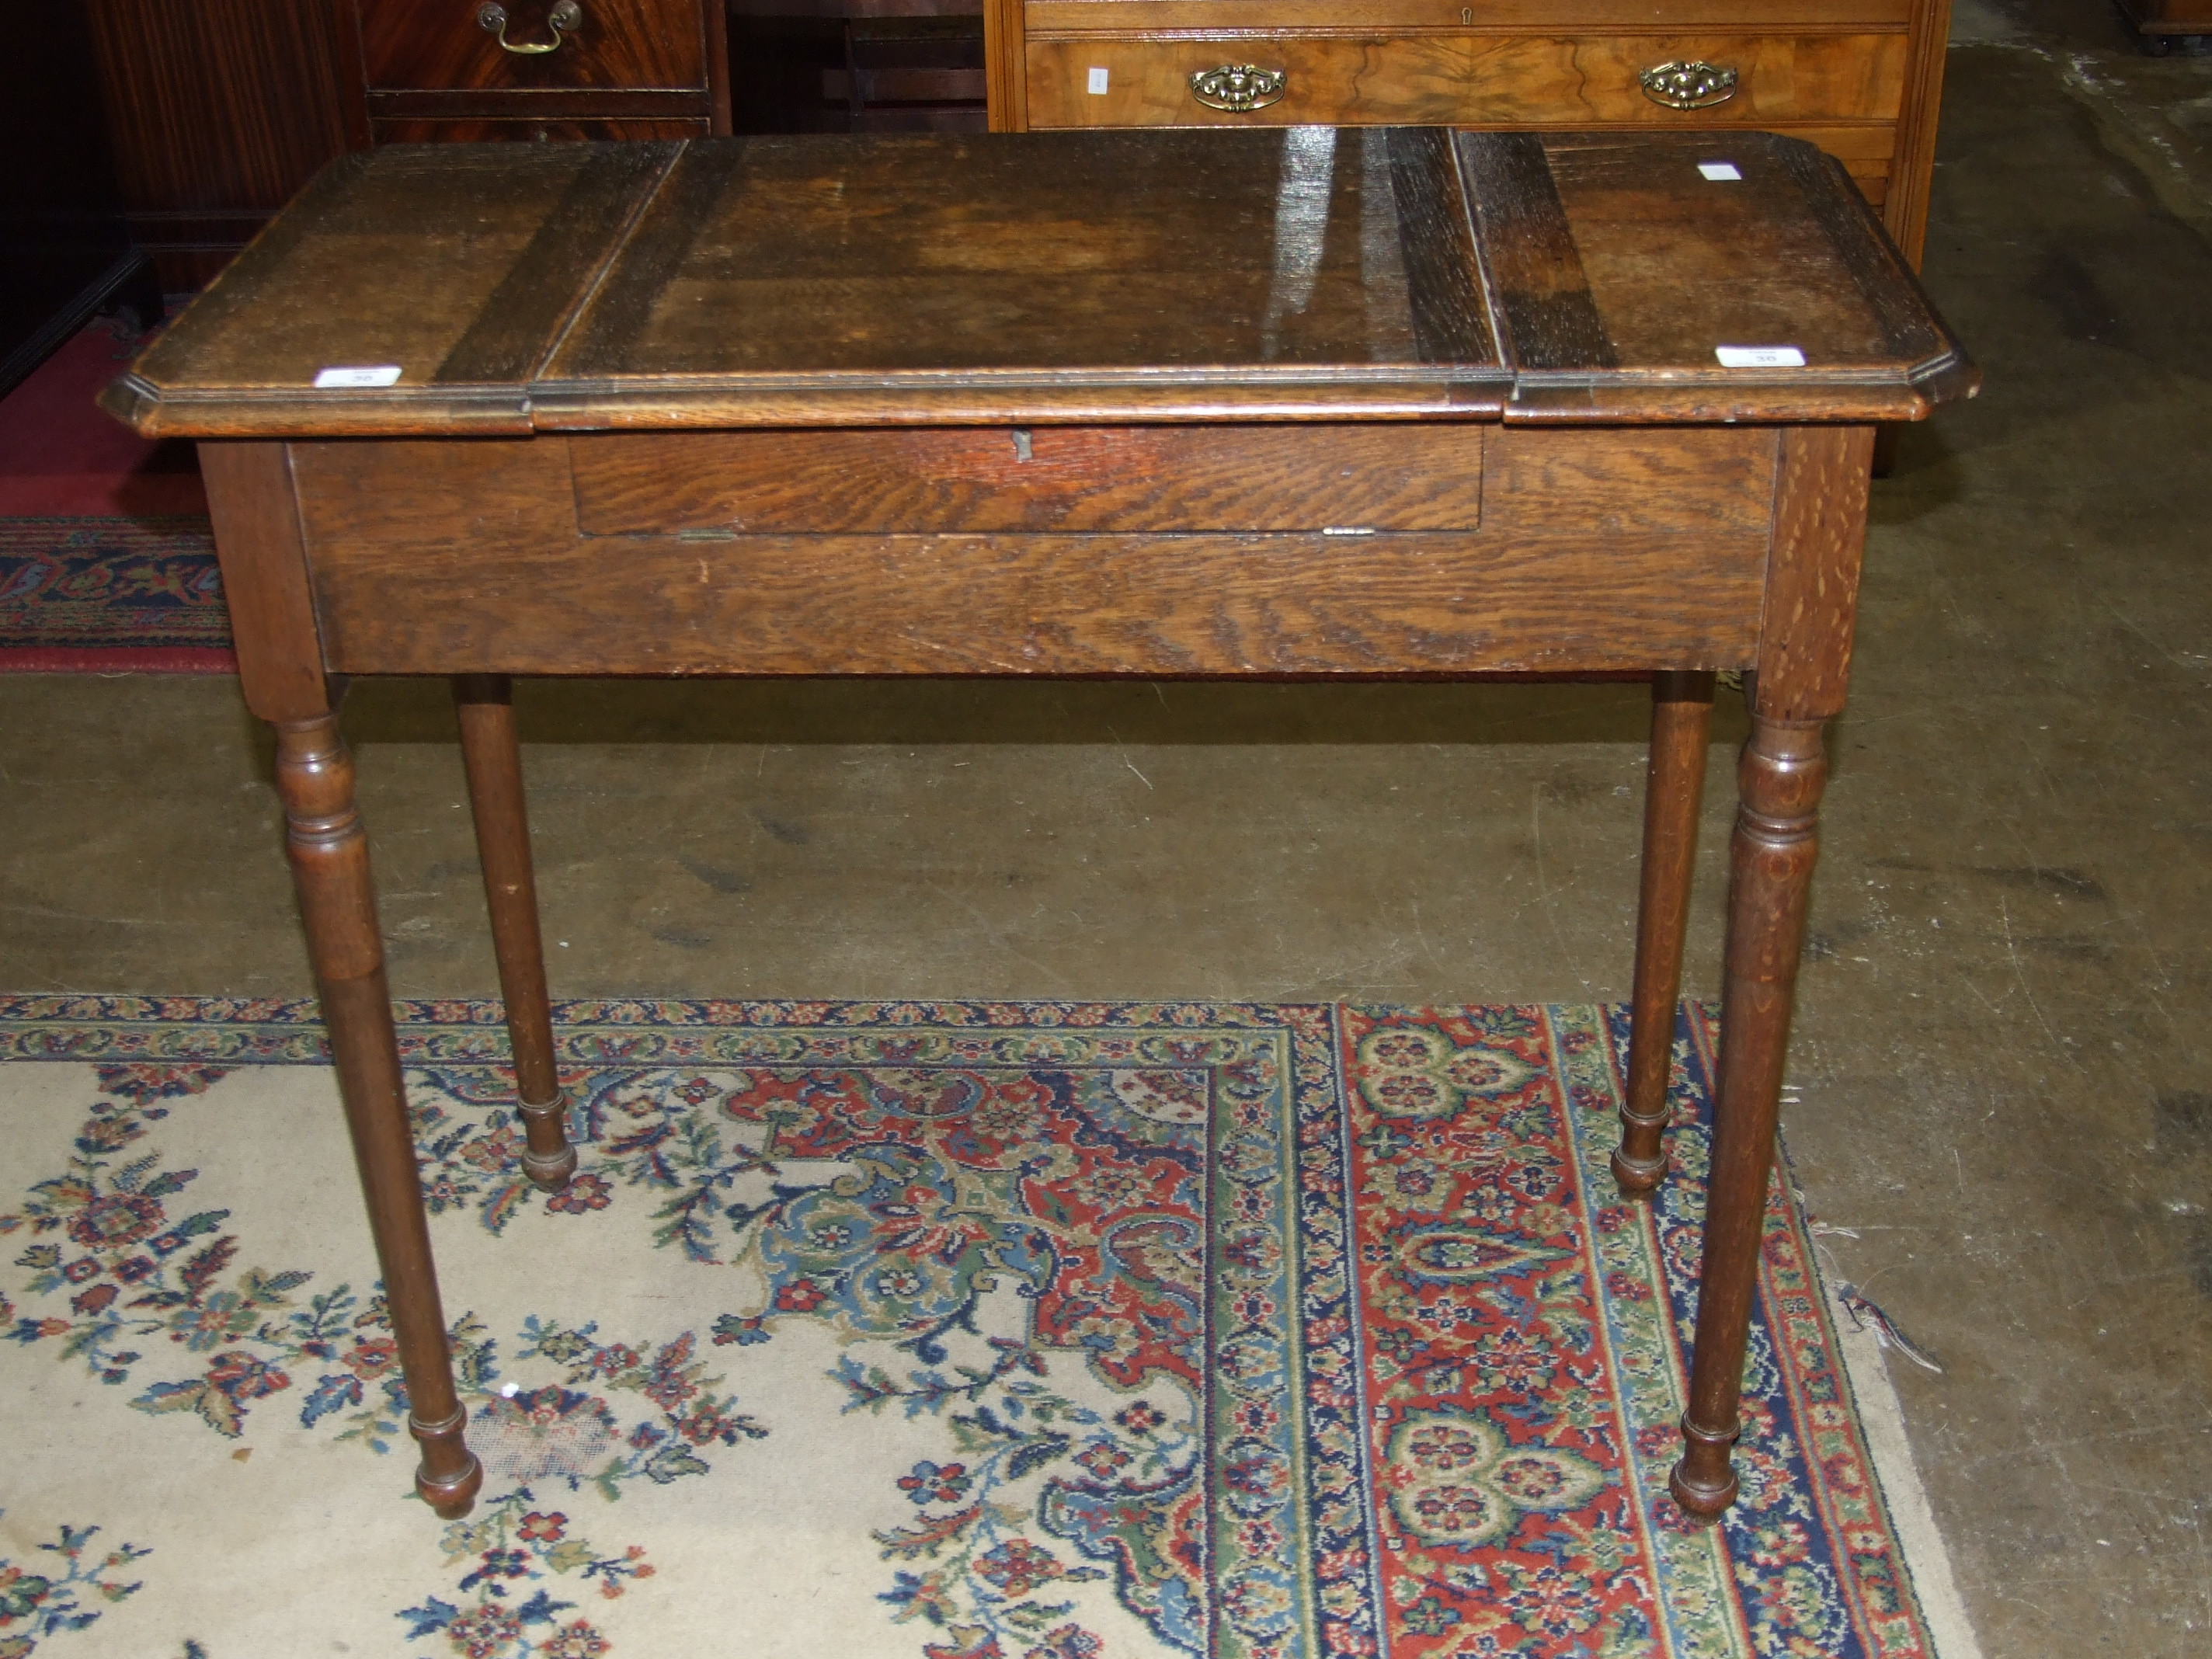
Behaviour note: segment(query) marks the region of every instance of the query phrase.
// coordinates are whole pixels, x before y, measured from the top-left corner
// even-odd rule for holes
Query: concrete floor
[[[1953,56],[1926,281],[1988,372],[1984,397],[1907,435],[1898,476],[1877,487],[1855,696],[1840,723],[1785,1126],[1792,1156],[1837,1262],[1948,1367],[1899,1373],[1912,1443],[1990,1659],[2212,1654],[2212,644],[2206,522],[2212,471],[2212,57],[2142,59],[2098,7],[1971,3]],[[556,994],[1132,996],[1479,1001],[1621,998],[1627,991],[1644,701],[1640,688],[539,685],[520,695]],[[0,987],[303,995],[309,988],[267,786],[268,751],[226,680],[0,679]],[[350,708],[398,994],[492,994],[472,848],[441,687],[362,684]],[[1690,969],[1693,993],[1715,993],[1730,766],[1716,748]]]

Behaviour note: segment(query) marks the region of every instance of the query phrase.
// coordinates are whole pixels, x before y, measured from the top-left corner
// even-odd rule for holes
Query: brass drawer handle
[[[558,0],[547,15],[547,22],[554,38],[549,42],[518,43],[508,40],[506,31],[509,17],[505,8],[495,0],[485,0],[476,14],[477,21],[484,31],[495,33],[501,50],[515,55],[534,56],[554,52],[563,44],[564,33],[580,30],[584,15],[579,0]]]
[[[1732,98],[1737,90],[1737,70],[1700,61],[1674,61],[1645,69],[1638,78],[1644,94],[1657,104],[1677,110],[1693,110],[1714,106]]]
[[[1207,107],[1231,112],[1245,112],[1275,104],[1286,91],[1286,72],[1267,70],[1249,64],[1225,64],[1190,76],[1190,88],[1196,100]]]

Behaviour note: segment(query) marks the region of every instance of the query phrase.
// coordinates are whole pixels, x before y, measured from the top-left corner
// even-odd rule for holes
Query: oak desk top
[[[109,410],[151,436],[512,434],[647,427],[1437,417],[1515,422],[1858,422],[1919,418],[1977,378],[1838,165],[1807,143],[1765,133],[1554,135],[1300,129],[727,139],[668,143],[397,147],[346,156],[328,168],[107,394]],[[315,391],[318,373],[339,367],[398,371],[391,386]],[[1720,347],[1796,349],[1803,367],[1723,367]]]

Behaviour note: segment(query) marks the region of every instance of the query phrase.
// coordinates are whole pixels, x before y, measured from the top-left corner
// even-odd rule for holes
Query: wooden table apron
[[[612,217],[583,313],[547,311],[506,392],[477,385],[357,403],[301,389],[317,354],[404,344],[408,323],[301,322],[284,265],[337,210],[305,204],[153,350],[106,400],[142,430],[198,436],[247,704],[274,727],[290,857],[422,1454],[416,1488],[441,1515],[465,1514],[482,1483],[452,1372],[392,1023],[367,847],[336,706],[347,675],[453,675],[533,1180],[556,1188],[570,1178],[508,686],[513,674],[1110,676],[1304,678],[1650,673],[1655,691],[1628,1085],[1614,1171],[1626,1193],[1648,1194],[1666,1174],[1662,1132],[1715,671],[1744,670],[1751,714],[1732,848],[1718,1091],[1693,1360],[1674,1494],[1696,1516],[1725,1509],[1780,1084],[1824,776],[1822,724],[1844,707],[1875,420],[1917,417],[1975,379],[1834,168],[1785,140],[1741,135],[1731,155],[1778,179],[1792,256],[1730,291],[1644,305],[1634,261],[1600,265],[1621,225],[1697,264],[1680,230],[1650,223],[1703,198],[1615,190],[1516,206],[1514,177],[1662,175],[1703,139],[1569,141],[1456,139],[1459,160],[1422,135],[1367,143],[1396,173],[1397,270],[1417,313],[1401,362],[1283,374],[1296,326],[1358,328],[1376,276],[1376,217],[1336,279],[1305,275],[1304,325],[1279,305],[1297,137],[1076,135],[891,150],[884,141],[760,153],[861,195],[870,166],[939,166],[957,220],[1008,157],[1091,158],[1236,158],[1281,142],[1285,183],[1263,179],[1255,198],[1278,214],[1275,253],[1257,252],[1245,368],[1182,370],[1163,387],[1116,369],[1066,379],[655,379],[651,398],[556,372],[597,352],[590,307],[620,299],[633,249],[662,294],[679,288],[685,254],[641,207]],[[1698,365],[1669,331],[1755,326],[1784,289],[1809,332],[1806,380],[1743,383]],[[880,350],[861,325],[823,313],[821,355]],[[1000,335],[1065,342],[1000,289]],[[1458,274],[1440,289],[1420,237],[1457,236]],[[927,323],[941,354],[984,350],[969,323]],[[487,309],[447,360],[504,350]],[[518,179],[553,161],[440,161]],[[783,351],[772,317],[745,349]],[[1471,205],[1439,216],[1434,202],[1462,189]],[[1066,234],[1071,209],[1036,208]]]

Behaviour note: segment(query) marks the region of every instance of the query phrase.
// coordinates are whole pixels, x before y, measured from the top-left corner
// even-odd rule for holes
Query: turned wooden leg
[[[526,1127],[525,1172],[535,1184],[550,1191],[565,1188],[577,1166],[577,1152],[566,1139],[567,1100],[556,1069],[550,1012],[510,683],[507,676],[465,675],[453,680],[465,763],[518,1088],[518,1107]]]
[[[1779,428],[1774,519],[1756,674],[1746,678],[1753,725],[1739,767],[1740,809],[1734,833],[1718,1076],[1698,1313],[1681,1457],[1669,1483],[1677,1502],[1693,1517],[1717,1517],[1737,1493],[1729,1454],[1739,1432],[1739,1405],[1790,1022],[1815,853],[1817,811],[1826,778],[1822,726],[1844,707],[1864,532],[1873,434],[1869,428],[1808,427]]]
[[[1662,1138],[1668,1118],[1668,1091],[1715,683],[1711,672],[1667,672],[1655,675],[1626,1097],[1620,1114],[1623,1137],[1610,1162],[1621,1192],[1631,1196],[1649,1195],[1664,1174],[1667,1162]]]
[[[1739,1396],[1753,1297],[1790,1021],[1815,852],[1817,811],[1826,774],[1821,722],[1756,717],[1740,764],[1741,806],[1734,836],[1718,1085],[1688,1407],[1681,1425],[1686,1447],[1669,1483],[1678,1503],[1692,1516],[1715,1517],[1734,1500],[1738,1487],[1729,1455],[1739,1431]]]
[[[330,713],[277,723],[276,781],[288,817],[289,855],[410,1405],[410,1430],[422,1448],[416,1490],[439,1514],[452,1519],[468,1513],[482,1482],[482,1468],[464,1442],[466,1415],[456,1392],[398,1054],[365,836],[356,804],[353,763]]]

